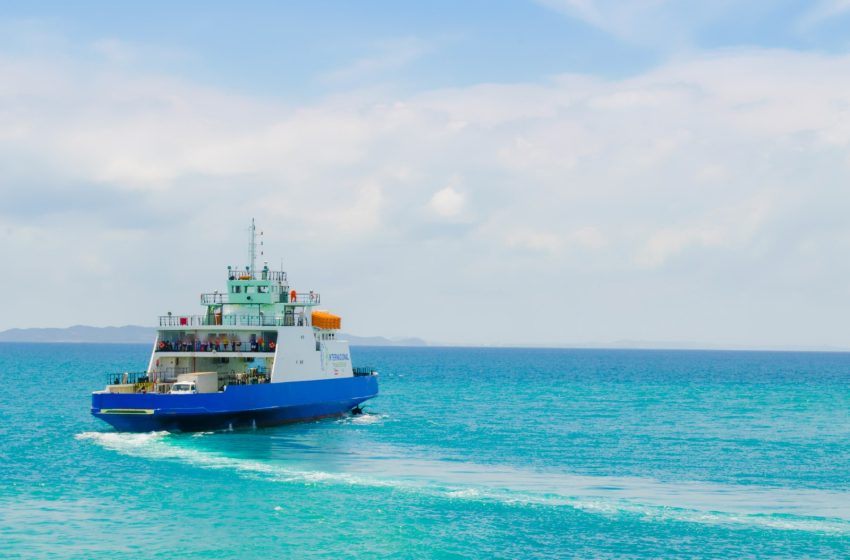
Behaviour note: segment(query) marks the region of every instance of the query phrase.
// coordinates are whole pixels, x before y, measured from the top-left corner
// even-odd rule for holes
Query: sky
[[[0,256],[7,269],[0,279],[0,328],[156,324],[158,315],[200,313],[198,293],[224,289],[226,266],[247,264],[248,226],[253,217],[263,231],[264,259],[288,271],[294,289],[321,292],[324,306],[343,317],[343,329],[353,334],[422,338],[432,343],[484,345],[596,345],[634,341],[742,348],[850,347],[850,1],[543,0],[238,2],[1,2],[0,7]]]

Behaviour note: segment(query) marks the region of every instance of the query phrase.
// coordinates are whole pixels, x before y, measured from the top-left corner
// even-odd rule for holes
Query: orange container
[[[313,311],[311,315],[312,321],[312,325],[315,327],[325,329],[341,329],[341,317],[337,316],[326,311]]]

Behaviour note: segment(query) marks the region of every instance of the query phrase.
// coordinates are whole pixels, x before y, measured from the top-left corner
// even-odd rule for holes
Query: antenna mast
[[[250,241],[249,245],[250,265],[250,274],[253,279],[255,269],[256,251],[256,229],[253,217],[250,228]]]

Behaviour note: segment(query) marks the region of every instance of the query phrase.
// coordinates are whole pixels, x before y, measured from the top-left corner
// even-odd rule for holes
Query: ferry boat
[[[91,413],[121,431],[198,431],[268,426],[359,412],[359,404],[378,395],[377,373],[370,367],[353,368],[348,343],[337,338],[341,324],[340,317],[320,308],[321,298],[317,292],[299,292],[291,287],[285,272],[270,270],[267,264],[255,271],[257,248],[256,228],[252,220],[249,247],[250,265],[243,269],[227,266],[227,292],[202,293],[199,300],[205,311],[199,315],[167,315],[159,317],[159,327],[147,369],[141,372],[108,374],[106,389],[92,393]]]

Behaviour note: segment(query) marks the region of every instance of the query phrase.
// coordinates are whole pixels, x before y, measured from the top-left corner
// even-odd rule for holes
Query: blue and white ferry
[[[250,266],[240,269],[228,267],[227,291],[201,294],[200,300],[206,311],[199,315],[167,315],[159,317],[159,328],[147,369],[142,372],[110,374],[105,389],[93,393],[91,413],[122,431],[196,431],[268,426],[359,412],[359,404],[378,395],[377,373],[371,368],[352,368],[348,342],[337,338],[341,322],[340,317],[319,309],[321,298],[317,292],[298,292],[290,286],[285,271],[271,271],[267,265],[255,271],[257,247],[255,226],[252,221],[250,232]]]

